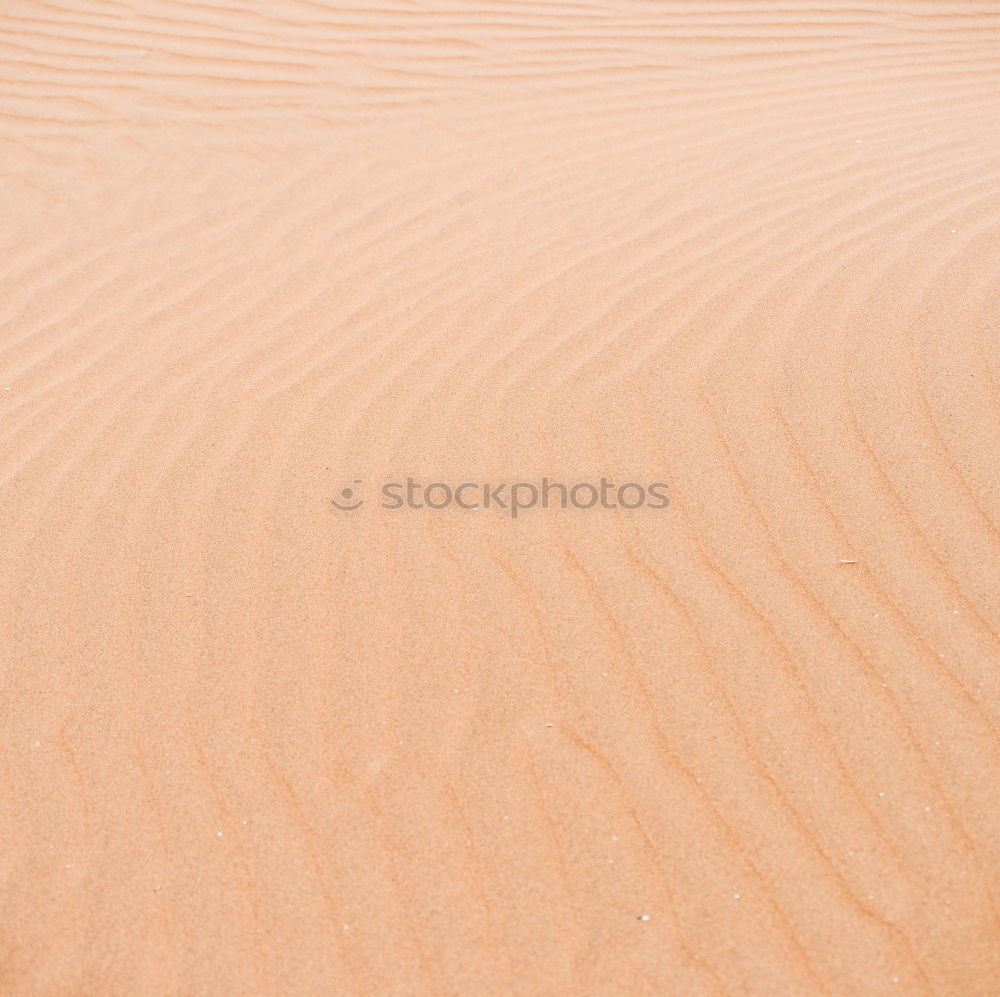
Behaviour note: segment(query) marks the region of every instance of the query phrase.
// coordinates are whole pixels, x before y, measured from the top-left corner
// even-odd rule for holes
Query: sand
[[[10,0],[0,14],[0,405],[2,688],[0,795],[0,992],[6,995],[663,995],[667,996],[1000,995],[1000,455],[1000,162],[997,135],[1000,11],[993,0],[476,2]],[[601,484],[612,507],[510,509],[510,484]],[[473,484],[442,508],[385,508],[381,487]],[[667,508],[637,507],[625,483],[666,485]]]

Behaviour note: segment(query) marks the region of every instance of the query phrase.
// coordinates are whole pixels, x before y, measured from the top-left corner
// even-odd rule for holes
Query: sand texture
[[[1000,993],[1000,11],[996,0],[392,0],[346,4],[316,0],[5,0],[0,18],[0,995],[15,997],[447,997],[997,997]],[[484,508],[481,484],[596,483],[665,484],[667,508]],[[384,508],[381,487],[406,482],[477,485],[480,508]]]

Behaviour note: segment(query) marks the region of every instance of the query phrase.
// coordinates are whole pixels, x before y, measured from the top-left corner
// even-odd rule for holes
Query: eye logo
[[[354,502],[355,496],[355,492],[353,488],[349,487],[344,487],[339,494],[339,498],[346,504],[341,504],[337,497],[331,499],[332,504],[341,511],[354,511],[364,504],[364,499],[358,499]],[[360,479],[355,479],[353,484],[358,485],[362,483]]]

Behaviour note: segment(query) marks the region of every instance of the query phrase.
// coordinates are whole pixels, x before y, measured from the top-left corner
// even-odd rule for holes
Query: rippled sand
[[[156,0],[11,0],[0,13],[0,617],[4,620],[0,788],[0,993],[15,995],[543,995],[995,997],[1000,991],[1000,290],[1000,11],[995,2],[739,0],[359,4]],[[666,482],[668,509],[382,509],[380,485],[408,477],[427,482]]]

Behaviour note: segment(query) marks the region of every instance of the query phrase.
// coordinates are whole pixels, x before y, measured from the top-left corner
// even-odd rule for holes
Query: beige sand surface
[[[586,0],[380,1],[7,0],[0,12],[0,613],[3,619],[0,780],[0,994],[62,997],[296,995],[752,995],[756,997],[1000,995],[1000,8],[994,0]],[[381,509],[380,484],[410,475],[422,482],[666,481],[667,510]],[[331,505],[346,486],[367,502],[352,513]]]

